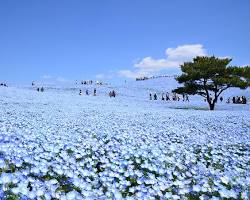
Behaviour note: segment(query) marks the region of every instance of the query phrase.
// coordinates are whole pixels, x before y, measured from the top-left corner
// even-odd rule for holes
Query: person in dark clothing
[[[152,94],[150,92],[150,96],[149,94],[150,97],[150,100],[152,100]]]
[[[89,91],[87,89],[86,91],[86,95],[89,95]]]
[[[241,98],[237,96],[236,99],[236,103],[241,103]]]
[[[155,92],[154,96],[154,100],[157,100],[157,94]]]
[[[40,90],[40,88],[37,88],[38,93]]]
[[[164,101],[165,100],[164,95],[162,92],[162,100]]]
[[[223,101],[223,97],[221,95],[220,99],[221,103]]]
[[[236,101],[236,98],[234,97],[233,96],[232,101],[235,105]]]
[[[246,97],[242,96],[242,104],[246,104],[247,102]]]
[[[189,97],[190,96],[186,95],[186,101],[190,102],[189,101]]]
[[[79,93],[79,95],[82,95],[82,90],[80,90]]]
[[[115,97],[116,97],[116,94],[114,90],[112,92],[112,96]]]
[[[40,91],[43,92],[44,92],[44,88],[42,86]]]
[[[94,96],[96,96],[96,88],[94,88]]]

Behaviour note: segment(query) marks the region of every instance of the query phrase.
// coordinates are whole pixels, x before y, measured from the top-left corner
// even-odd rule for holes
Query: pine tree
[[[172,92],[182,94],[199,95],[205,98],[209,105],[210,110],[214,110],[217,101],[222,92],[231,87],[236,87],[241,89],[245,89],[250,86],[250,66],[242,67],[232,66],[228,66],[232,59],[230,58],[218,58],[214,56],[209,57],[205,56],[199,57],[194,58],[192,62],[186,62],[181,66],[182,74],[175,79],[180,83],[183,84],[183,87],[179,87]]]

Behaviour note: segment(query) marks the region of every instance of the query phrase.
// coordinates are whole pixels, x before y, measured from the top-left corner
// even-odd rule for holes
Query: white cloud
[[[135,70],[122,70],[118,72],[118,76],[123,76],[129,78],[134,78],[144,76],[148,76],[153,75],[158,72],[171,68],[171,69],[176,68],[178,68],[183,62],[190,61],[195,57],[198,56],[202,56],[206,55],[206,51],[201,44],[192,44],[188,45],[185,45],[179,46],[175,48],[167,48],[165,51],[166,58],[156,59],[155,59],[151,57],[146,57],[140,60],[134,64]]]
[[[65,78],[61,77],[57,77],[56,80],[56,81],[61,82],[69,82],[69,80]]]
[[[217,58],[222,59],[232,59],[232,56],[220,56]]]
[[[149,57],[145,57],[145,58],[140,61],[140,62],[135,64],[134,66],[138,68],[143,69],[147,71],[159,71],[159,70],[171,67],[175,67],[179,65],[180,62],[179,61],[163,59],[156,59]]]
[[[107,79],[111,79],[117,75],[116,72],[115,72],[111,70],[106,73],[104,73],[96,74],[94,77],[97,79],[103,79],[101,80]]]
[[[176,48],[170,48],[166,49],[166,53],[168,61],[169,60],[179,60],[177,61],[189,60],[197,56],[202,56],[206,55],[206,51],[205,50],[201,44],[195,44],[191,45],[185,45],[179,46]]]
[[[104,74],[98,74],[94,76],[96,77],[95,78],[99,79],[103,79],[105,77]]]
[[[44,79],[51,79],[53,77],[51,76],[46,74],[41,77]]]
[[[136,78],[145,76],[149,76],[150,75],[149,72],[140,70],[136,71],[126,70],[120,70],[119,72],[118,70],[118,75],[122,77],[132,78]]]

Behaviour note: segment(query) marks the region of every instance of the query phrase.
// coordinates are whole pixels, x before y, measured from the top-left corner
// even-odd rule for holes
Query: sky
[[[87,79],[100,80],[122,80],[134,78],[140,76],[148,76],[162,74],[180,74],[179,64],[189,60],[198,55],[214,55],[220,57],[233,57],[232,65],[250,65],[250,0],[242,0],[157,0],[91,0],[87,1],[77,0],[7,0],[0,0],[0,81],[20,83],[27,83],[33,80],[54,80],[65,82],[72,80],[83,80]]]

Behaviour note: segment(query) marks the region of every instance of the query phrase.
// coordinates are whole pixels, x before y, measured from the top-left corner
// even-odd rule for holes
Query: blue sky
[[[191,0],[187,1],[181,0],[170,1],[166,0],[93,0],[89,1],[75,0],[71,1],[59,0],[10,0],[6,1],[0,0],[0,80],[5,80],[9,82],[23,82],[27,83],[33,80],[48,79],[56,79],[60,81],[82,79],[127,79],[142,75],[163,74],[172,74],[178,72],[178,64],[196,55],[204,55],[229,56],[233,57],[233,64],[240,65],[250,64],[250,0],[244,0]]]

